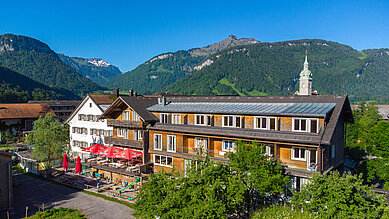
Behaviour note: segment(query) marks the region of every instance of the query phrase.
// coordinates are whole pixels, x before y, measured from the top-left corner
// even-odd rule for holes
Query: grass
[[[223,84],[229,86],[241,96],[246,96],[245,94],[241,92],[236,88],[235,89],[235,85],[227,80],[226,78],[222,78],[218,83]]]
[[[250,96],[268,96],[268,94],[264,92],[256,91],[258,90],[254,90],[246,93]]]
[[[318,216],[312,213],[306,212],[302,212],[299,210],[293,210],[290,206],[274,205],[270,205],[272,206],[265,207],[261,209],[254,213],[251,217],[252,219],[271,218],[277,219],[280,218],[285,219],[283,218],[290,219],[295,218],[302,219],[306,219],[317,218]]]
[[[369,55],[366,54],[362,51],[361,51],[358,53],[362,56],[357,57],[362,60],[363,60]]]
[[[43,212],[38,212],[34,215],[26,218],[31,219],[44,219],[42,218],[49,219],[54,219],[58,218],[67,219],[86,219],[87,217],[81,212],[77,210],[73,209],[64,208],[60,207],[62,208],[55,208],[49,209]]]

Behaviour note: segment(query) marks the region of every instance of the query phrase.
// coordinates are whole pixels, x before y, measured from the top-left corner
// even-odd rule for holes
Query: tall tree
[[[38,160],[46,162],[50,168],[50,163],[53,159],[61,157],[64,150],[65,144],[69,141],[68,128],[65,124],[64,126],[49,113],[43,117],[41,116],[38,120],[34,121],[34,126],[32,132],[28,135],[26,139],[28,143],[32,144],[33,148],[33,157]]]

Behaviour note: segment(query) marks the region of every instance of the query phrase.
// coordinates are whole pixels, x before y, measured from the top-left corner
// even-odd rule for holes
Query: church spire
[[[308,64],[307,53],[307,49],[305,52],[305,56],[304,69],[307,69],[308,71]]]
[[[310,70],[308,69],[309,63],[308,65],[307,51],[306,49],[305,56],[304,69],[301,71],[300,76],[300,84],[298,94],[301,95],[311,95],[312,93],[312,74]]]

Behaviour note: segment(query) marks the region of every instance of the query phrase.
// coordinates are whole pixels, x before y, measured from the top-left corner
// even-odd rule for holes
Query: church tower
[[[312,74],[310,70],[308,68],[307,51],[306,52],[305,60],[304,64],[304,68],[301,72],[300,74],[299,87],[298,95],[311,95],[312,93]]]

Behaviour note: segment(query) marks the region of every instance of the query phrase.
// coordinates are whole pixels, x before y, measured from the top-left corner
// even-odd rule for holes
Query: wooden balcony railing
[[[143,127],[142,122],[138,121],[130,121],[122,120],[108,119],[107,122],[108,126],[118,127],[133,128],[141,128]]]
[[[116,138],[112,137],[105,137],[105,143],[108,144],[116,145],[121,146],[133,147],[141,149],[143,149],[143,142],[133,140],[123,139]]]

